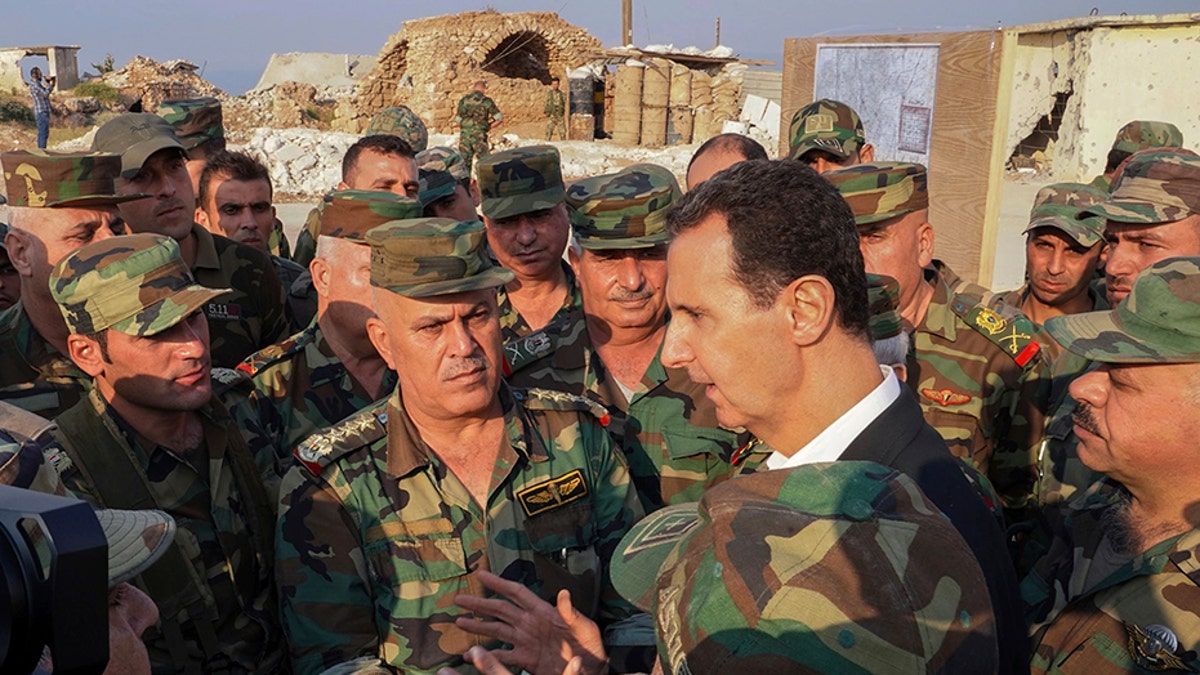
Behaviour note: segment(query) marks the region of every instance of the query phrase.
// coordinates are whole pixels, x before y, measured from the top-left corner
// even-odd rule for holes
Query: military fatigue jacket
[[[502,337],[506,344],[513,340],[530,334],[533,330],[526,320],[516,309],[512,304],[507,292],[504,288],[499,288],[497,297]],[[548,325],[561,321],[567,321],[572,312],[582,311],[582,296],[573,271],[565,261],[562,264],[568,286],[568,293],[561,308],[554,315]]]
[[[493,100],[481,92],[472,91],[460,99],[457,105],[457,113],[463,133],[485,136],[496,119],[500,118],[500,112]]]
[[[310,210],[304,225],[297,236],[296,246],[291,259],[298,264],[306,268],[315,256],[316,250],[316,241],[319,234],[321,222],[320,220],[321,206],[317,206]]]
[[[548,90],[545,98],[544,113],[548,118],[563,118],[565,111],[565,103],[563,91]]]
[[[970,299],[982,297],[987,290],[962,283],[945,264],[935,261],[935,267],[926,271],[926,278],[935,288],[924,318],[914,330],[908,362],[907,382],[920,403],[927,422],[936,429],[956,456],[970,461],[992,483],[1007,509],[1023,507],[1029,500],[1035,477],[1035,450],[1041,438],[1049,389],[1042,378],[1043,367],[1036,325],[1018,313],[1009,319]],[[967,287],[969,292],[957,293],[950,289]]]
[[[91,378],[39,334],[28,317],[20,301],[0,313],[0,401],[7,402],[49,419],[56,416],[79,401],[91,384]]]
[[[750,441],[749,434],[720,428],[713,403],[704,393],[704,386],[691,381],[685,370],[665,368],[660,360],[661,346],[628,401],[593,347],[582,312],[573,312],[567,319],[505,345],[506,358],[511,374],[507,380],[515,387],[553,389],[587,397],[603,406],[612,418],[607,428],[624,454],[644,509],[648,513],[670,504],[698,501],[704,491],[741,471],[731,463],[736,451]]]
[[[232,292],[217,298],[205,305],[204,311],[208,318],[213,366],[233,368],[247,356],[278,341],[288,334],[284,307],[285,299],[284,289],[267,256],[256,249],[210,233],[195,223],[191,231],[197,239],[196,258],[191,270],[198,283],[209,288],[231,288]]]
[[[297,449],[298,464],[283,479],[277,535],[277,573],[284,623],[297,673],[305,675],[367,655],[403,672],[433,672],[440,667],[463,665],[462,654],[474,644],[497,645],[457,628],[453,619],[466,613],[454,604],[456,594],[485,594],[472,572],[484,569],[525,584],[546,599],[569,587],[576,606],[603,626],[637,612],[616,595],[608,578],[608,562],[620,538],[642,514],[624,463],[583,399],[555,392],[509,392],[505,384],[501,392],[508,441],[499,453],[486,505],[478,502],[424,441],[403,408],[398,390],[387,400],[305,441]]]
[[[154,444],[136,431],[93,389],[81,402],[58,418],[54,438],[65,450],[87,443],[98,456],[131,457],[153,502],[152,506],[172,515],[178,526],[174,544],[194,568],[185,577],[174,580],[181,586],[192,586],[205,601],[187,608],[188,615],[197,614],[209,620],[183,623],[182,635],[190,663],[199,664],[203,673],[278,673],[283,663],[283,648],[272,579],[271,524],[278,484],[274,453],[260,445],[258,451],[252,451],[217,395],[199,411],[204,431],[203,446],[191,452],[181,452]],[[84,471],[66,451],[50,457],[68,490],[102,508],[132,508],[99,481],[113,482],[99,471],[119,468],[123,465],[90,464]],[[167,636],[151,627],[144,637],[155,672],[175,672]],[[149,591],[166,619],[168,599]],[[260,490],[267,513],[256,513],[254,490]],[[205,650],[206,630],[215,632],[215,644]],[[232,466],[241,461],[251,475]],[[91,428],[103,428],[100,434],[86,433]],[[246,481],[259,479],[258,488]]]
[[[1105,478],[1060,508],[1049,511],[1044,534],[1052,537],[1048,551],[1021,584],[1033,638],[1032,672],[1101,674],[1151,671],[1196,672],[1200,667],[1200,530],[1196,529],[1165,539],[1139,555],[1123,554],[1114,549],[1101,523],[1104,512],[1126,498],[1120,484]]]
[[[278,438],[278,447],[286,454],[280,458],[290,465],[293,450],[304,439],[344,419],[387,395],[396,386],[396,373],[389,369],[385,372],[379,392],[366,392],[338,358],[324,336],[315,319],[306,329],[282,342],[251,355],[237,368],[253,377],[255,392],[251,398],[268,433]]]
[[[270,259],[277,275],[285,291],[285,312],[289,334],[301,331],[315,318],[317,306],[317,298],[310,274],[307,269],[292,261],[277,255],[271,255]]]

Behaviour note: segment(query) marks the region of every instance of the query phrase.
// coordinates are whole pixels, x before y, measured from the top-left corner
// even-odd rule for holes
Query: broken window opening
[[[1038,121],[1031,133],[1018,144],[1008,162],[1008,168],[1012,170],[1031,169],[1039,173],[1049,172],[1052,168],[1062,120],[1069,100],[1073,93],[1073,87],[1064,92],[1055,94],[1055,100],[1051,110]]]
[[[536,80],[546,84],[550,84],[549,59],[549,46],[544,36],[534,31],[522,31],[508,36],[488,52],[483,62],[482,70],[504,78]]]

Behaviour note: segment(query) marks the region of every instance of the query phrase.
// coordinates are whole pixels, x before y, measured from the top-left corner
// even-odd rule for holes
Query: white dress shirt
[[[802,465],[838,460],[851,442],[901,395],[901,384],[890,366],[880,366],[884,379],[878,386],[798,451],[789,457],[775,451],[765,461],[766,468],[771,470],[797,467]]]

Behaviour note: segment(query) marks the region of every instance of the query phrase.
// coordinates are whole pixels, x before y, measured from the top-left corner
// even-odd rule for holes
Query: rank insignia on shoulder
[[[966,394],[959,393],[947,388],[939,389],[924,388],[920,390],[922,396],[944,407],[964,404],[970,401],[971,397]]]
[[[757,438],[753,438],[735,450],[731,456],[730,461],[731,466],[738,466],[748,457],[758,450],[763,445],[761,440]]]
[[[386,433],[386,417],[379,415],[373,409],[355,415],[309,437],[296,446],[294,453],[297,460],[314,475],[319,476],[327,465],[347,452],[382,438]]]
[[[540,331],[512,341],[505,345],[504,350],[505,364],[505,374],[510,375],[514,372],[520,370],[526,365],[541,358],[553,351],[553,342],[550,336]]]
[[[1124,623],[1128,637],[1128,652],[1140,668],[1151,671],[1159,671],[1178,670],[1188,672],[1195,672],[1177,654],[1179,649],[1178,638],[1172,630],[1162,625],[1153,624],[1141,627],[1129,622]]]
[[[967,313],[964,319],[992,342],[999,347],[1021,367],[1028,365],[1040,351],[1041,347],[1034,336],[1037,330],[1032,322],[1022,314],[1009,318],[1003,317],[985,306],[976,306]]]
[[[223,385],[232,385],[246,380],[247,375],[244,371],[219,367],[213,367],[211,370],[211,376],[214,381]]]
[[[611,416],[608,410],[601,404],[589,398],[555,390],[536,388],[532,388],[523,390],[513,389],[513,396],[524,404],[527,409],[536,410],[572,410],[591,413],[599,422],[602,426],[607,427],[611,421]]]
[[[518,492],[517,496],[527,516],[532,517],[558,508],[588,496],[589,490],[581,470],[576,469],[564,475],[542,482]]]
[[[968,321],[978,328],[982,329],[990,335],[998,335],[1006,329],[1008,322],[998,314],[989,308],[982,306],[976,306],[968,315]]]

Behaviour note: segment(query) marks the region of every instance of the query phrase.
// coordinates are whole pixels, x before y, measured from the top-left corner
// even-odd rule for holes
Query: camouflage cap
[[[418,199],[422,207],[427,207],[439,200],[454,194],[459,182],[448,172],[440,170],[433,170],[421,168],[419,172],[419,188]]]
[[[230,289],[212,289],[197,284],[182,258],[178,244],[172,239],[148,233],[114,237],[91,243],[77,250],[56,265],[50,275],[50,290],[62,313],[70,333],[90,335],[109,328],[128,335],[143,337],[154,335],[175,325]]]
[[[1131,153],[1150,148],[1178,148],[1183,146],[1183,137],[1181,131],[1173,124],[1167,122],[1136,120],[1128,123],[1118,131],[1111,149],[1117,151]]]
[[[51,153],[43,151],[14,151],[0,154],[0,163],[3,167],[9,206],[21,207],[70,207],[83,208],[93,206],[112,205],[150,196],[145,194],[135,194],[120,196],[116,195],[116,180],[122,168],[119,155],[106,153]]]
[[[1176,221],[1200,212],[1200,158],[1189,151],[1176,151],[1164,150],[1139,154],[1123,164],[1113,183],[1111,193],[1104,202],[1086,208],[1080,216],[1096,214],[1113,221],[1125,223],[1154,224]]]
[[[176,533],[176,524],[173,518],[165,512],[157,510],[126,510],[104,509],[94,511],[108,544],[108,583],[110,588],[132,579],[150,567],[169,547]]]
[[[215,141],[224,143],[224,132],[221,103],[218,99],[211,97],[165,101],[159,107],[156,113],[173,126],[176,135],[186,149],[193,149],[205,143]]]
[[[115,153],[121,155],[121,175],[127,178],[133,177],[152,154],[165,149],[176,148],[186,156],[186,149],[175,134],[173,127],[165,120],[157,115],[146,113],[125,113],[110,120],[98,128],[93,139],[92,148],[94,152]]]
[[[982,571],[962,536],[907,475],[871,462],[837,461],[742,476],[709,489],[698,503],[670,506],[645,517],[623,538],[611,563],[612,582],[620,594],[655,617],[664,672],[729,673],[734,666],[771,665],[770,672],[957,672],[970,660],[970,671],[994,672],[997,666],[994,618]]]
[[[1046,328],[1052,337],[1065,348],[1090,360],[1105,363],[1187,363],[1200,362],[1200,257],[1175,257],[1156,262],[1138,275],[1129,294],[1112,310],[1069,315],[1047,319]]]
[[[790,147],[789,158],[798,160],[810,150],[822,150],[842,159],[848,158],[865,143],[863,125],[857,113],[849,105],[829,99],[821,99],[806,106],[795,113],[789,127]]]
[[[390,135],[398,137],[406,141],[416,154],[425,150],[428,143],[428,132],[425,124],[418,115],[406,106],[394,106],[383,109],[374,115],[363,135]]]
[[[494,265],[486,250],[484,224],[478,221],[460,222],[444,218],[419,218],[393,221],[370,230],[365,237],[371,246],[371,285],[408,297],[421,298],[503,286],[515,277],[511,271]]]
[[[422,207],[417,201],[405,196],[383,191],[359,190],[343,190],[327,194],[319,212],[320,226],[319,236],[341,238],[366,245],[366,232],[389,221],[420,218],[422,214]]]
[[[476,162],[479,189],[481,194],[483,215],[491,219],[502,219],[530,212],[553,208],[564,201],[565,191],[561,171],[560,153],[553,145],[535,145],[498,152],[483,157]]]
[[[596,250],[645,248],[667,243],[668,237],[665,224],[667,210],[683,196],[674,175],[664,167],[645,163],[631,166],[615,173],[598,176],[573,183],[565,195],[575,239],[583,248]]]
[[[470,176],[466,163],[460,154],[451,148],[444,146],[436,146],[419,152],[416,156],[416,163],[419,169],[424,169],[434,171],[444,171],[449,173],[457,180],[468,180]]]
[[[869,308],[869,329],[874,340],[882,340],[898,335],[902,330],[902,322],[900,312],[900,290],[898,281],[890,276],[871,274],[867,274],[867,284]]]
[[[1104,201],[1109,197],[1107,192],[1091,185],[1079,183],[1057,183],[1041,188],[1037,194],[1031,211],[1029,224],[1022,234],[1028,233],[1036,229],[1046,227],[1057,229],[1065,233],[1079,245],[1089,248],[1103,240],[1104,220],[1094,214],[1082,214],[1086,208]]]
[[[894,162],[875,162],[860,164],[826,173],[822,176],[837,188],[851,208],[858,226],[871,224],[929,207],[926,169],[922,164]]]

